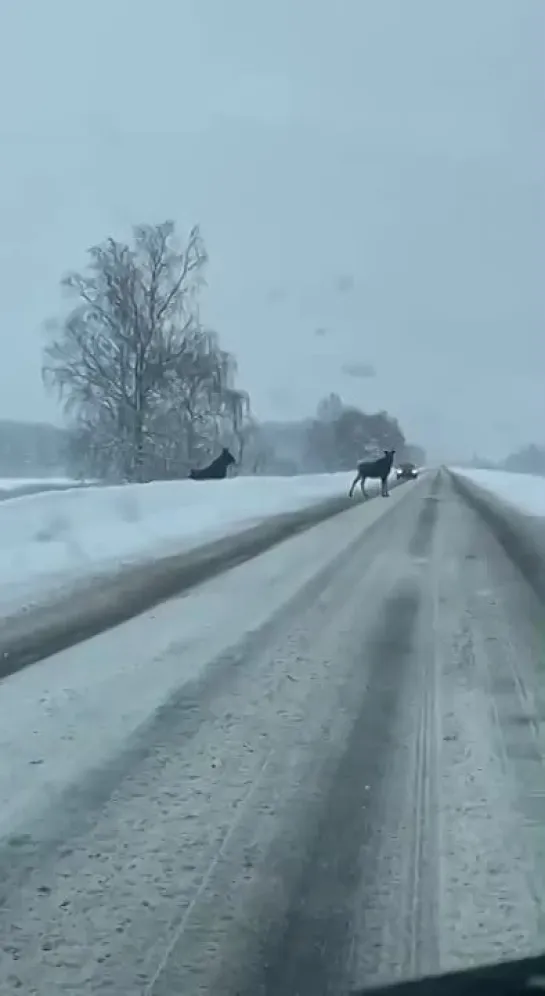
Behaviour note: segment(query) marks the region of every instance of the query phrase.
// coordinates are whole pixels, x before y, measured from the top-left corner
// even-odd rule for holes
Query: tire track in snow
[[[539,713],[536,679],[538,605],[495,539],[443,478],[409,494],[381,528],[358,544],[268,625],[215,663],[215,679],[193,688],[191,713],[168,711],[146,732],[144,752],[119,772],[119,782],[67,836],[64,853],[37,851],[17,890],[7,881],[0,925],[5,947],[0,960],[0,996],[19,991],[38,994],[115,992],[152,996],[221,992],[227,996],[277,996],[286,992],[330,994],[372,980],[461,965],[531,950],[540,942],[543,901],[539,865],[544,825],[530,825],[531,786],[538,787],[537,744],[528,749],[530,724],[520,720],[520,691]],[[518,678],[508,669],[517,661]]]
[[[284,903],[268,921],[261,910],[253,921],[259,940],[234,961],[232,948],[226,946],[226,958],[220,958],[218,970],[200,982],[207,990],[247,996],[279,996],[292,991],[300,996],[344,992],[344,987],[365,977],[431,970],[436,964],[435,931],[437,899],[435,822],[429,813],[436,800],[434,749],[436,742],[434,685],[421,694],[434,660],[428,645],[426,668],[422,669],[422,639],[433,607],[427,582],[437,510],[425,502],[405,536],[406,552],[384,583],[375,620],[367,629],[359,653],[364,680],[351,679],[350,692],[353,714],[344,750],[315,809],[315,820],[307,827],[302,854],[288,862],[281,855],[276,858],[276,874],[283,879]],[[146,993],[162,996],[175,991],[200,992],[187,969],[188,951],[181,940],[178,950]],[[391,875],[382,876],[386,864],[395,865],[402,890],[394,886]],[[383,845],[385,834],[394,840],[393,850]],[[412,739],[416,749],[404,750]],[[384,948],[388,948],[388,962],[384,964]],[[207,939],[214,946],[214,931]],[[396,828],[403,823],[403,835]]]
[[[447,970],[541,951],[543,931],[545,844],[545,808],[541,806],[539,823],[530,828],[524,811],[537,784],[545,787],[545,766],[530,741],[528,727],[512,721],[520,706],[520,683],[513,678],[513,662],[523,662],[529,687],[539,688],[539,678],[532,662],[536,660],[536,624],[543,612],[531,587],[527,584],[517,559],[512,561],[473,503],[460,498],[459,489],[449,481],[446,488],[445,508],[438,539],[442,568],[438,581],[438,653],[443,675],[442,691],[443,741],[442,745],[443,915],[441,934],[441,962]],[[512,751],[507,747],[516,727],[518,744]]]

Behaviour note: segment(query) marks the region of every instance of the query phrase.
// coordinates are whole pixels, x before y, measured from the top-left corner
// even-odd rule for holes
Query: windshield
[[[0,817],[0,994],[302,996],[329,994],[541,952],[544,937],[545,868],[543,604],[545,600],[545,116],[543,0],[93,0],[6,0],[0,7],[0,245]]]

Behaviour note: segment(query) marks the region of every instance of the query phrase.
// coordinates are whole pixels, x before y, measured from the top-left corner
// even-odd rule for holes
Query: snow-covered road
[[[544,712],[542,607],[482,520],[441,472],[331,519],[174,601],[0,683],[0,994],[114,993],[118,996],[189,996],[205,992],[245,996],[338,993],[363,982],[541,950],[545,899],[545,783],[540,721]]]

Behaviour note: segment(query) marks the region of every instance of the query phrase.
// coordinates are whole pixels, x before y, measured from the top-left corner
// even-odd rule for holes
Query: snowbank
[[[70,478],[6,478],[0,477],[0,491],[6,490],[7,491],[19,490],[27,487],[32,488],[40,486],[49,487],[49,486],[56,487],[56,486],[65,487],[74,486],[77,482]]]
[[[0,501],[8,500],[11,498],[53,491],[57,492],[66,490],[70,488],[79,488],[86,487],[88,483],[97,483],[95,482],[80,482],[67,478],[0,478]]]
[[[304,508],[339,494],[347,494],[354,473],[275,478],[271,477],[236,478],[218,482],[160,482],[112,487],[90,487],[28,495],[3,501],[0,505],[0,610],[4,613],[35,605],[58,588],[162,556],[184,551],[203,543],[249,527],[272,515]]]
[[[451,467],[451,471],[457,475],[464,478],[489,491],[501,500],[527,514],[540,517],[545,517],[545,477],[499,471],[494,471],[475,469],[470,469]]]

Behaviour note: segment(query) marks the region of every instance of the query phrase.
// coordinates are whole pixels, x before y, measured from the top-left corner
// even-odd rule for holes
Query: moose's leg
[[[364,498],[367,500],[368,496],[365,489],[365,482],[366,478],[362,476],[361,481],[361,491]]]
[[[388,477],[384,477],[386,478],[382,478],[382,495],[383,497],[387,497],[389,496],[388,487]]]
[[[353,481],[349,491],[349,498],[352,498],[354,490],[356,485],[360,479],[359,471],[358,473]]]

